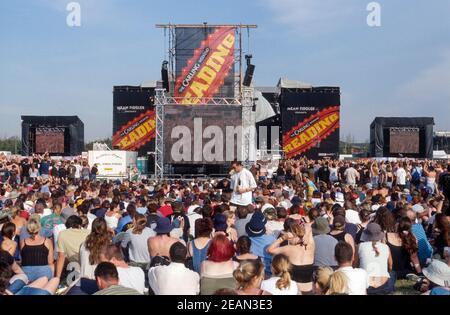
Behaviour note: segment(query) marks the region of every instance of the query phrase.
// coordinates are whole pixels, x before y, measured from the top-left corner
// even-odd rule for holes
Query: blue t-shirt
[[[442,287],[436,287],[431,290],[430,295],[450,295],[450,289]]]
[[[421,266],[425,264],[427,259],[432,257],[433,249],[427,238],[425,231],[422,225],[417,223],[412,225],[411,230],[415,237],[416,237],[418,244],[418,257],[421,264]]]
[[[265,235],[257,237],[250,237],[251,241],[251,252],[255,255],[261,257],[265,267],[265,271],[266,275],[271,275],[271,269],[272,255],[267,252],[267,248],[277,239],[272,235],[265,234]]]

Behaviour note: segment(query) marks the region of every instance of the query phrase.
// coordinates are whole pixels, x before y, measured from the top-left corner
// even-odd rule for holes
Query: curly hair
[[[111,236],[108,230],[106,221],[102,218],[96,218],[93,222],[91,232],[87,237],[85,243],[85,247],[89,252],[89,263],[92,265],[98,264],[101,260],[101,254],[104,250],[111,242]]]

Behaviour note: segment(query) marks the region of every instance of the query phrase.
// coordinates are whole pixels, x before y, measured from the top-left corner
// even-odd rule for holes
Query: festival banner
[[[113,128],[112,133],[115,137],[113,143],[113,148],[120,149],[129,148],[128,150],[138,151],[138,156],[147,156],[147,152],[151,152],[154,151],[155,143],[155,136],[148,137],[148,135],[141,139],[137,143],[140,146],[134,145],[125,145],[127,141],[131,142],[130,136],[126,138],[124,133],[122,136],[119,135],[128,129],[139,120],[148,116],[154,117],[154,87],[128,86],[115,86],[113,94]],[[140,134],[134,134],[132,138],[133,142]]]
[[[339,127],[339,106],[334,106],[316,113],[300,123],[288,133],[283,136],[283,140],[284,150],[287,158],[291,158],[306,151],[319,142],[325,139]]]
[[[294,158],[300,155],[313,159],[325,158],[326,157],[337,158],[339,151],[340,104],[340,95],[339,88],[311,88],[313,89],[291,90],[282,89],[281,97],[282,129],[283,138],[282,139],[284,153],[286,158]]]
[[[194,105],[202,103],[201,99],[217,96],[224,97],[234,97],[234,65],[235,27],[201,27],[197,28],[176,28],[176,80],[174,94],[175,97],[181,97],[185,98],[182,103]]]
[[[149,110],[134,119],[124,126],[113,136],[112,141],[112,145],[117,148],[121,150],[138,151],[138,149],[150,141],[155,138],[156,121],[155,116],[155,110]]]

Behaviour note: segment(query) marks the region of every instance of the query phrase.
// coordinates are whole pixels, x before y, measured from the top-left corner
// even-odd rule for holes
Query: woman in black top
[[[50,280],[53,276],[54,271],[53,248],[52,241],[44,237],[39,234],[41,227],[38,215],[33,215],[27,223],[27,230],[30,236],[20,242],[21,255],[22,261],[21,260],[22,269],[27,276],[29,281],[31,282],[41,277],[45,276]]]
[[[386,242],[391,252],[393,264],[392,268],[396,273],[398,279],[405,279],[407,274],[414,272],[420,273],[421,269],[417,255],[418,251],[418,246],[417,241],[414,235],[411,231],[412,222],[408,217],[404,217],[399,220],[396,232],[388,232],[385,234]]]

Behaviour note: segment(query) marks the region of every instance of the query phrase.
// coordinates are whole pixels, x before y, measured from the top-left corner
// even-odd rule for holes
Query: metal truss
[[[241,101],[237,98],[206,98],[192,97],[188,98],[180,97],[175,97],[167,96],[165,97],[166,101],[166,104],[169,105],[198,105],[196,104],[203,105],[241,105]]]
[[[165,94],[165,90],[161,88],[157,88],[155,91],[155,102],[154,102],[156,109],[156,129],[155,152],[155,180],[161,180],[164,176],[164,106],[167,103]]]
[[[242,94],[242,127],[243,131],[242,142],[242,160],[247,167],[253,162],[255,161],[256,149],[256,138],[255,131],[256,133],[255,122],[255,116],[253,112],[254,100],[254,92],[253,88],[247,87],[243,87]]]

